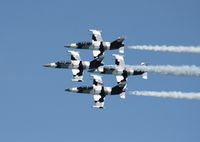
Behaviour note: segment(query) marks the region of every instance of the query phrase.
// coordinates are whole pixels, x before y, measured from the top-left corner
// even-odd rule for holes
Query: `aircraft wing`
[[[71,54],[71,59],[72,61],[76,60],[80,61],[81,60],[79,52],[71,50],[67,51]]]
[[[103,51],[99,49],[100,50],[93,50],[92,53],[93,51],[93,56],[94,58],[98,58],[102,56],[104,56],[104,49]]]
[[[122,83],[123,82],[127,82],[128,78],[128,72],[125,70],[124,69],[121,75],[116,75],[116,79],[118,84]]]
[[[100,75],[92,74],[91,75],[92,79],[93,77],[93,86],[103,86],[103,82],[101,76]]]
[[[115,65],[119,66],[120,67],[124,67],[125,65],[124,59],[122,55],[114,54],[113,55],[115,58]]]
[[[95,104],[93,107],[98,108],[104,108],[104,105],[105,95],[95,94],[93,96]]]
[[[95,104],[93,107],[98,108],[102,108],[104,107],[104,103],[105,97],[106,96],[105,93],[103,85],[103,82],[101,76],[92,74],[91,76],[93,77],[93,96]]]
[[[98,58],[104,56],[104,52],[105,50],[102,42],[101,42],[98,50],[93,50],[93,56],[94,58]]]
[[[78,82],[82,82],[83,80],[83,70],[77,69],[72,69],[73,78],[72,81]]]
[[[92,32],[92,40],[95,41],[103,41],[101,34],[101,31],[92,29],[88,30],[91,32]]]

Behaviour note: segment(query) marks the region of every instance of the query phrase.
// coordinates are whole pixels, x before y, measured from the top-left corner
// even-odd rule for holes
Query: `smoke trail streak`
[[[193,76],[200,77],[200,67],[194,66],[196,65],[189,66],[184,65],[182,66],[163,65],[158,65],[152,66],[154,65],[148,66],[143,66],[139,65],[141,66],[127,66],[131,68],[132,68],[137,71],[151,72],[155,73],[176,75],[191,76]]]
[[[199,93],[191,92],[181,92],[171,91],[167,92],[163,91],[159,92],[155,91],[131,91],[130,94],[138,96],[147,96],[156,97],[167,98],[180,99],[195,100],[200,100],[200,93],[198,92]]]
[[[138,50],[143,50],[154,51],[169,52],[185,53],[195,53],[200,54],[200,46],[195,47],[193,46],[171,46],[161,45],[163,46],[155,45],[156,46],[148,45],[133,45],[135,46],[130,46],[127,48]]]

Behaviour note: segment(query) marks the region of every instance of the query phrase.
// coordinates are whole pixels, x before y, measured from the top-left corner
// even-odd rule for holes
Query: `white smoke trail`
[[[195,100],[200,100],[200,92],[197,93],[193,92],[179,92],[173,91],[167,92],[163,91],[159,92],[155,91],[133,91],[131,92],[130,93],[130,94],[138,96],[145,96],[158,97],[167,98],[180,99]]]
[[[183,52],[188,53],[195,53],[200,54],[200,46],[195,47],[193,46],[171,46],[161,45],[163,46],[155,45],[156,46],[148,45],[136,45],[132,46],[129,46],[128,48],[136,50],[141,50],[156,51],[166,52],[170,52],[185,53]]]
[[[137,71],[151,72],[155,73],[176,75],[191,76],[193,76],[200,77],[200,67],[194,66],[196,65],[189,66],[184,65],[182,66],[163,65],[159,65],[143,66],[139,65],[141,66],[127,66],[131,68],[132,68]]]

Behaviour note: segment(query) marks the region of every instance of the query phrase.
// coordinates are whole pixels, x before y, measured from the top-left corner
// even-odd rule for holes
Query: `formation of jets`
[[[104,65],[103,61],[104,57],[104,52],[107,50],[113,50],[118,49],[119,53],[123,54],[124,52],[124,42],[125,38],[124,37],[120,37],[112,42],[107,42],[103,41],[103,39],[101,35],[101,31],[91,29],[93,30],[88,30],[93,33],[92,34],[92,38],[91,42],[83,42],[73,43],[65,46],[66,48],[75,49],[89,49],[93,51],[93,55],[94,59],[91,61],[83,61],[81,60],[79,52],[72,50],[67,51],[71,54],[71,58],[70,61],[59,61],[51,63],[44,65],[44,67],[46,67],[68,69],[72,70],[72,72],[73,76],[72,81],[78,82],[82,82],[83,81],[83,77],[84,71],[85,70],[91,73],[91,77],[93,78],[93,84],[90,86],[83,86],[72,88],[65,89],[65,91],[67,91],[75,93],[81,93],[92,94],[94,99],[94,106],[92,107],[99,108],[104,108],[104,101],[106,96],[109,95],[118,95],[122,98],[125,98],[125,94],[127,85],[127,82],[128,76],[133,75],[141,75],[143,79],[147,79],[147,72],[137,71],[130,67],[126,65],[125,64],[124,60],[123,55],[117,54],[113,54],[113,55],[115,59],[115,64],[113,65]],[[117,84],[113,87],[107,87],[103,85],[102,77],[97,74],[111,74],[116,76],[116,80]],[[140,65],[146,66],[145,62]]]

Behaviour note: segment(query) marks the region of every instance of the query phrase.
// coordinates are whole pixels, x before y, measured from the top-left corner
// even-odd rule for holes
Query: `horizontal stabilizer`
[[[145,72],[142,74],[142,78],[146,80],[148,79],[148,74],[149,73]],[[148,64],[149,63],[142,62],[141,65],[143,66],[147,66]]]
[[[142,78],[146,80],[148,79],[148,74],[149,73],[145,72],[142,74]]]
[[[120,98],[125,99],[126,97],[126,96],[125,92],[121,92],[123,93],[120,93]]]
[[[123,46],[119,48],[119,53],[124,54],[124,46]]]

